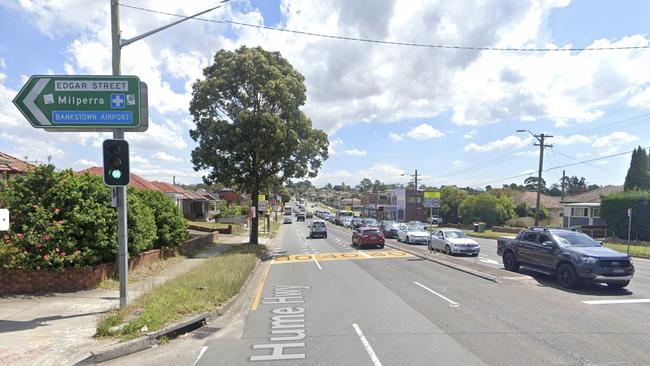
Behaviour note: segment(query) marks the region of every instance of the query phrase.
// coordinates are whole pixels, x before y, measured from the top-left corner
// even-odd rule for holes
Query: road
[[[283,226],[274,249],[277,257],[254,285],[262,284],[261,299],[257,302],[254,295],[245,293],[226,315],[196,334],[172,341],[159,347],[107,363],[111,365],[246,365],[250,364],[289,365],[561,365],[573,364],[642,365],[650,363],[650,303],[621,303],[593,304],[591,300],[613,300],[650,299],[648,281],[633,280],[628,290],[615,291],[597,287],[568,291],[558,288],[551,279],[538,276],[524,280],[495,283],[391,248],[358,250],[350,247],[350,233],[330,225],[327,239],[307,239],[308,221]],[[495,254],[485,253],[487,258],[498,259]]]

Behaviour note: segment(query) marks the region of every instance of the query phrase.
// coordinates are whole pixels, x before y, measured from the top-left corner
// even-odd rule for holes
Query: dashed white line
[[[315,256],[312,256],[312,258],[319,269],[320,270],[322,270],[322,268]]]
[[[650,299],[625,299],[623,300],[596,300],[580,301],[583,303],[591,305],[597,305],[618,304],[625,304],[646,303],[650,303]]]
[[[381,362],[376,355],[374,351],[361,330],[357,324],[355,323],[352,324],[365,349],[369,355],[372,361],[374,366],[382,366]]]
[[[450,307],[459,307],[459,304],[442,295],[427,287],[423,285],[416,281],[413,283],[428,291],[434,294],[448,302],[449,302]]]

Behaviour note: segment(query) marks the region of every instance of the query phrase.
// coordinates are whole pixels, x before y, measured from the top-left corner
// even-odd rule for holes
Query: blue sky
[[[200,182],[202,172],[193,172],[189,154],[195,145],[187,133],[193,124],[187,110],[192,84],[217,50],[257,45],[281,52],[306,78],[308,101],[304,108],[316,127],[326,130],[331,144],[330,157],[313,183],[358,183],[363,177],[405,183],[408,179],[400,174],[417,170],[426,185],[495,186],[512,182],[521,183],[537,166],[537,153],[530,135],[514,132],[520,128],[553,135],[545,155],[546,181],[557,182],[563,171],[559,166],[592,159],[600,160],[566,167],[567,175],[584,176],[592,184],[622,184],[628,166],[629,155],[606,157],[650,144],[650,76],[647,72],[650,50],[546,52],[465,51],[393,46],[334,40],[206,22],[190,21],[124,48],[122,66],[124,74],[135,74],[148,83],[150,91],[150,129],[146,133],[126,135],[132,146],[132,171],[151,179],[187,183]],[[507,0],[483,2],[409,1],[378,0],[371,2],[285,0],[281,1],[234,1],[204,17],[211,19],[227,20],[329,34],[395,41],[489,47],[546,48],[640,46],[648,45],[650,26],[643,15],[650,13],[648,1],[560,0]],[[101,141],[110,135],[98,133],[48,133],[31,128],[10,102],[28,76],[35,74],[110,74],[109,1],[63,0],[55,3],[36,1],[3,1],[0,10],[0,151],[35,160],[46,160],[49,154],[57,167],[79,169],[101,163]],[[122,36],[128,38],[174,20],[169,17],[121,7]],[[123,0],[123,4],[181,14],[192,14],[215,4],[207,0],[179,3],[175,1]]]

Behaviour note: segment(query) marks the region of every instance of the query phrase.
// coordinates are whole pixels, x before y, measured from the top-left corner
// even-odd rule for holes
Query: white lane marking
[[[618,304],[624,304],[645,303],[650,303],[650,299],[627,299],[625,300],[596,300],[580,301],[583,303],[591,305],[597,305]]]
[[[382,364],[374,352],[374,351],[361,330],[357,324],[353,322],[353,326],[364,347],[369,355],[372,361],[374,366],[382,366]]]
[[[197,358],[193,364],[193,366],[195,366],[198,362],[200,358],[201,358],[208,348],[208,346],[203,346]]]
[[[415,284],[432,293],[443,299],[448,302],[449,302],[451,308],[452,307],[459,307],[459,304],[442,295],[427,287],[423,285],[416,281],[414,281],[414,285]]]
[[[320,271],[321,269],[322,271],[322,268],[315,256],[312,256],[312,258],[316,264]]]
[[[371,258],[371,256],[359,250],[358,253],[362,255],[367,258]]]
[[[486,263],[498,265],[499,263],[498,261],[490,259],[486,257],[479,256],[479,261]]]

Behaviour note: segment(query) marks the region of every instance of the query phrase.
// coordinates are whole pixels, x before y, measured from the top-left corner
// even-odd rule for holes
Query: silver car
[[[458,254],[469,254],[473,256],[478,256],[480,251],[480,246],[477,242],[466,235],[463,231],[454,229],[441,229],[432,234],[428,246],[429,250],[443,251],[445,253],[449,255]]]
[[[430,235],[422,226],[417,225],[413,225],[401,224],[398,231],[398,241],[402,241],[408,244],[417,243],[424,244],[428,243]]]

